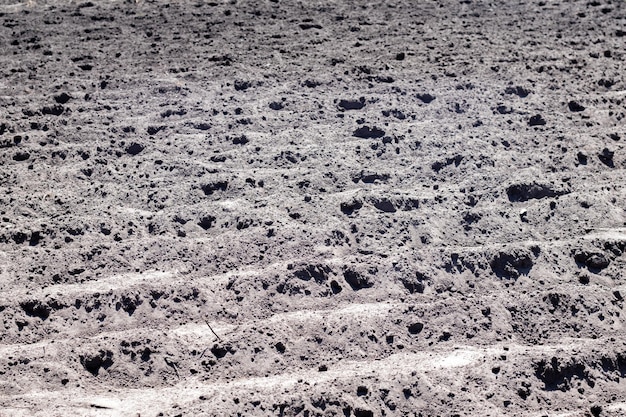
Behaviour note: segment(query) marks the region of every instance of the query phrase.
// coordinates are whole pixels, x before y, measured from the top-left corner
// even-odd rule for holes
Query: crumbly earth
[[[149,0],[2,0],[0,18],[0,415],[5,416],[356,416],[626,416],[626,340],[623,317],[626,292],[626,129],[626,3],[616,0],[508,1],[461,0],[412,1]]]

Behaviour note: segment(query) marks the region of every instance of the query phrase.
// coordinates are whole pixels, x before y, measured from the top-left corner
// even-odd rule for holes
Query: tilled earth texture
[[[624,307],[626,294],[626,82],[626,3],[617,0],[463,1],[117,0],[1,0],[0,15],[0,415],[4,416],[622,416],[626,415],[626,344]]]

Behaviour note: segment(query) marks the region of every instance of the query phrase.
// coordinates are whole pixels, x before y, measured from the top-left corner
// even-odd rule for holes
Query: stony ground
[[[626,340],[623,317],[626,261],[626,120],[626,5],[621,1],[306,1],[269,0],[239,1],[3,0],[0,12],[0,416],[139,416],[254,415],[307,416],[620,416],[626,414]]]

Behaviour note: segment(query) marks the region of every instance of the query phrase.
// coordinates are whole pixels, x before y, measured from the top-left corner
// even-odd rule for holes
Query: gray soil
[[[2,0],[0,16],[0,416],[274,416],[626,416],[626,339],[623,316],[626,293],[626,128],[626,3],[617,0],[507,1],[240,1]]]

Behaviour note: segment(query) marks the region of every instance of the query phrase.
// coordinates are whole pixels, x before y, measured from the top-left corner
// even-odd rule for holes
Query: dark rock
[[[621,256],[626,250],[626,240],[620,240],[622,239],[618,240],[612,240],[604,242],[603,246],[605,250],[612,252],[614,256]]]
[[[520,86],[515,86],[517,87],[508,87],[505,89],[505,93],[519,96],[520,98],[524,98],[528,96],[530,94],[530,90]]]
[[[202,122],[193,124],[194,129],[205,131],[210,129],[211,127],[212,126],[208,123],[204,122]]]
[[[393,77],[389,76],[383,76],[379,75],[375,77],[374,76],[374,80],[379,83],[391,83],[395,82],[395,79]],[[369,76],[368,78],[370,78]]]
[[[614,152],[606,148],[604,148],[602,152],[598,154],[598,157],[603,164],[611,168],[615,167],[613,159],[614,155]]]
[[[282,354],[283,353],[286,351],[286,347],[285,346],[282,342],[279,342],[275,344],[275,347],[278,352]]]
[[[83,367],[94,376],[98,376],[99,372],[101,368],[106,369],[113,365],[113,353],[108,350],[100,350],[97,354],[93,355],[80,355],[80,362]]]
[[[529,120],[528,124],[531,126],[539,126],[544,125],[546,124],[546,120],[539,114],[532,116]]]
[[[30,158],[30,154],[27,152],[18,152],[13,156],[13,160],[20,162],[28,160]]]
[[[372,287],[373,283],[369,279],[358,272],[351,269],[347,269],[343,274],[344,278],[353,290],[356,291],[366,288]]]
[[[356,199],[353,200],[349,202],[344,202],[340,204],[340,208],[343,213],[347,215],[350,215],[362,208],[363,204],[360,200]]]
[[[33,231],[31,234],[31,236],[29,242],[29,246],[37,246],[41,240],[42,239],[41,232],[37,231]]]
[[[533,266],[533,259],[530,253],[524,249],[512,249],[506,252],[502,251],[495,255],[491,261],[490,266],[492,270],[499,278],[510,279],[517,279],[522,274],[527,274]]]
[[[446,331],[444,331],[440,337],[439,336],[438,341],[449,341],[452,336],[452,335],[450,332]]]
[[[365,99],[366,98],[362,97],[357,100],[349,99],[343,99],[339,101],[338,105],[340,109],[345,110],[359,110],[365,107]]]
[[[315,80],[306,80],[301,84],[309,88],[315,88],[320,85],[321,85],[321,83]]]
[[[154,135],[163,130],[167,127],[165,126],[149,126],[147,129],[147,133],[150,135]]]
[[[546,295],[548,296],[543,297],[543,301],[548,301],[551,305],[551,309],[548,311],[553,312],[558,308],[561,303],[562,298],[567,299],[567,296],[562,295],[557,293],[550,293]]]
[[[395,57],[396,60],[401,61],[405,59],[405,53],[403,52],[399,52],[401,53],[397,53]]]
[[[608,89],[609,88],[611,88],[614,84],[615,86],[615,80],[601,79],[598,81],[598,85],[602,86]]]
[[[206,216],[201,218],[199,222],[197,223],[202,229],[207,230],[212,227],[214,223],[216,220],[216,218],[212,216]]]
[[[602,407],[598,405],[595,405],[590,408],[590,411],[593,417],[600,417],[600,416],[602,412]]]
[[[408,326],[408,330],[410,334],[414,334],[412,335],[418,334],[422,331],[424,326],[423,323],[417,322]]]
[[[168,109],[168,110],[161,112],[160,115],[163,118],[167,118],[175,115],[182,116],[186,114],[187,112],[188,111],[184,109],[172,110],[173,109]]]
[[[235,350],[229,345],[222,346],[215,344],[214,345],[210,350],[213,355],[218,359],[220,359],[224,357],[229,353],[234,354]]]
[[[575,252],[574,257],[576,263],[580,266],[586,266],[590,271],[595,272],[599,271],[608,267],[610,263],[610,259],[604,254],[599,252],[591,252],[580,250]]]
[[[432,95],[427,93],[422,93],[424,94],[416,94],[416,98],[417,98],[424,103],[428,104],[429,103],[433,101],[436,97]]]
[[[236,91],[244,91],[251,87],[252,87],[252,83],[248,81],[236,80],[234,83],[234,87]]]
[[[121,297],[120,301],[116,302],[116,311],[119,311],[121,309],[126,312],[131,317],[136,310],[143,302],[136,294],[135,297],[125,295]]]
[[[513,109],[503,104],[501,104],[496,107],[496,111],[500,114],[511,114],[513,111]]]
[[[303,30],[316,29],[322,29],[322,26],[318,24],[307,23],[303,23],[298,26]]]
[[[13,234],[11,238],[16,244],[20,244],[24,243],[27,239],[27,234],[22,232],[17,232]]]
[[[239,220],[239,218],[236,226],[237,230],[241,230],[246,229],[248,228],[254,224],[254,221],[251,219],[247,219]]]
[[[425,282],[431,280],[420,272],[416,272],[414,276],[405,276],[399,279],[403,285],[411,294],[416,293],[420,293],[420,294],[424,292],[426,286]]]
[[[353,412],[355,417],[373,417],[374,415],[373,411],[366,409],[358,408],[358,407],[353,410]]]
[[[341,286],[336,280],[332,280],[330,284],[332,293],[335,294],[337,294],[341,292],[342,291],[342,287]]]
[[[294,271],[294,276],[302,280],[308,281],[313,278],[317,283],[322,283],[328,280],[329,275],[333,272],[331,268],[326,265],[307,265],[306,267],[295,272]]]
[[[572,379],[576,378],[578,380],[591,382],[592,387],[594,383],[584,364],[579,362],[573,358],[568,363],[564,363],[559,359],[553,356],[550,361],[542,360],[533,365],[535,376],[545,384],[544,389],[548,391],[560,390],[565,392],[572,388]]]
[[[366,139],[370,139],[381,138],[385,135],[385,131],[375,126],[370,128],[369,126],[363,126],[358,128],[353,132],[353,136]]]
[[[479,221],[482,217],[483,216],[479,213],[468,211],[463,214],[463,221],[466,225],[470,225],[475,223]]]
[[[44,106],[41,111],[43,115],[53,115],[57,116],[61,115],[64,111],[64,107],[62,105],[58,104],[57,105],[49,106]]]
[[[413,198],[403,198],[402,197],[400,207],[401,205],[401,210],[405,211],[409,211],[414,210],[419,208],[419,199]]]
[[[603,269],[609,266],[610,262],[608,258],[603,254],[594,254],[587,259],[586,264],[590,269]]]
[[[564,190],[558,191],[554,189],[551,185],[539,184],[535,183],[529,184],[521,183],[523,184],[515,184],[508,187],[506,191],[508,197],[511,202],[522,202],[534,199],[539,199],[549,197],[555,197],[567,194],[569,191]]]
[[[379,174],[374,172],[368,171],[362,171],[351,178],[354,183],[361,181],[364,183],[373,183],[377,181],[381,181],[383,182],[389,179],[389,174]]]
[[[131,145],[126,148],[126,152],[129,154],[134,156],[138,154],[144,150],[144,146],[140,144],[136,143],[132,143]]]
[[[214,62],[222,66],[229,66],[233,63],[233,58],[229,55],[214,55],[208,58],[209,63],[210,62]]]
[[[464,158],[464,156],[462,155],[455,155],[457,156],[446,158],[446,160],[444,161],[437,161],[432,164],[431,167],[434,171],[438,173],[444,168],[448,166],[450,166],[454,164],[455,167],[458,167]]]
[[[386,117],[392,116],[398,119],[399,120],[405,120],[407,116],[401,111],[396,109],[391,109],[393,110],[386,110],[382,111],[382,114]]]
[[[66,104],[72,97],[66,93],[64,92],[60,94],[55,96],[54,95],[54,99],[57,103],[62,104]]]
[[[392,213],[396,212],[396,209],[394,205],[390,200],[385,198],[380,198],[382,199],[377,199],[373,201],[373,203],[374,207],[381,211],[388,213]]]
[[[38,300],[31,300],[25,301],[20,303],[20,306],[25,313],[29,316],[33,317],[37,317],[42,320],[46,320],[49,316],[51,312],[51,308],[47,305]]]
[[[29,323],[27,320],[17,319],[16,318],[15,322],[18,328],[18,331],[22,331],[25,327],[29,325]]]
[[[585,107],[581,105],[575,101],[571,101],[568,103],[568,107],[570,111],[575,112],[581,112],[585,110]]]
[[[244,145],[248,143],[249,141],[249,140],[246,135],[243,135],[239,136],[232,138],[232,143],[235,145]]]
[[[209,183],[202,186],[201,187],[201,188],[205,195],[212,195],[214,192],[219,191],[226,191],[228,185],[228,181],[217,181],[219,182]]]
[[[281,110],[284,108],[284,104],[280,102],[276,101],[269,103],[270,110],[271,109],[276,111]]]
[[[524,387],[520,387],[517,391],[518,396],[519,395],[522,400],[526,400],[530,395],[530,390],[529,386],[522,386]]]
[[[149,347],[145,347],[141,352],[141,353],[140,357],[143,362],[148,362],[150,359],[152,353],[154,353]]]

